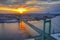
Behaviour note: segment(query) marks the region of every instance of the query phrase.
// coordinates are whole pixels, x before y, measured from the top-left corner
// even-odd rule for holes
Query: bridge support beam
[[[46,23],[50,24],[49,25],[48,29],[49,27],[48,32],[49,36],[51,33],[51,19],[46,19],[48,18],[44,19],[43,28],[42,36],[42,40],[45,40],[45,31]]]

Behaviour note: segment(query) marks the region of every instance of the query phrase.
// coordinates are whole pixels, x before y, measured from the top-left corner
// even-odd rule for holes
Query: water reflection
[[[25,25],[24,25],[24,22],[22,20],[21,23],[19,23],[20,24],[20,26],[18,25],[17,21],[16,23],[0,23],[0,39],[2,39],[5,40],[6,39],[6,40],[9,39],[10,40],[10,39],[12,40],[12,39],[20,39],[20,40],[23,39],[27,37],[27,33],[25,29]],[[17,29],[20,27],[20,30]],[[18,31],[20,31],[18,32]],[[20,32],[20,33],[19,33]]]

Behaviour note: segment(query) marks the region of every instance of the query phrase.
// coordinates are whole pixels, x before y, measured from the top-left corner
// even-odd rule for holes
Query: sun
[[[25,8],[18,8],[18,12],[21,14],[22,14],[28,10]]]

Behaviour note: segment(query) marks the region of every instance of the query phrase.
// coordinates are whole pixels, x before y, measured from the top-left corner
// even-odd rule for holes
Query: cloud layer
[[[0,3],[16,3],[14,2],[19,3],[17,2],[22,3],[29,1],[33,1],[31,0],[0,0]],[[34,0],[37,1],[48,1],[46,0]],[[60,1],[60,0],[47,0],[50,1]]]

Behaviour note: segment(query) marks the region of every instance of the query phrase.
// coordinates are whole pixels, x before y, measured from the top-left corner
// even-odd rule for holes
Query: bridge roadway
[[[26,21],[23,21],[28,25],[39,34],[41,35],[38,36],[34,38],[37,40],[42,40],[42,33],[43,31],[33,25]],[[56,40],[56,39],[46,33],[45,34],[45,40]]]

